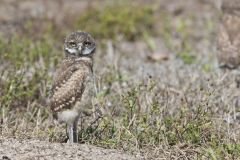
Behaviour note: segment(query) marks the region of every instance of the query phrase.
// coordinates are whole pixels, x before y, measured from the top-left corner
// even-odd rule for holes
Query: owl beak
[[[82,44],[81,42],[78,46],[78,51],[80,51],[81,53],[82,49]]]

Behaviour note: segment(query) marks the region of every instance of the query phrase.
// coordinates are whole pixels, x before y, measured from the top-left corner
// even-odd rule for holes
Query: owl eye
[[[87,41],[83,43],[87,46],[91,45],[91,43]]]
[[[69,42],[69,45],[72,47],[76,47],[77,46],[75,42]]]

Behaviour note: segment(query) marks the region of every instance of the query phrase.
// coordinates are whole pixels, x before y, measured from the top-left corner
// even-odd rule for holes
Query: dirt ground
[[[69,144],[63,143],[65,144],[57,143],[52,143],[36,140],[25,140],[21,141],[14,139],[0,139],[1,146],[0,149],[0,159],[3,160],[17,160],[21,159],[32,160],[57,159],[55,160],[65,159],[69,159],[94,160],[123,160],[132,159],[132,160],[139,159],[135,157],[116,150],[106,149],[89,145],[83,144]]]

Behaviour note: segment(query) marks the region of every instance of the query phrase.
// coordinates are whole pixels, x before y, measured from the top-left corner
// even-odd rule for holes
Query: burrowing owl
[[[223,0],[222,8],[223,14],[222,24],[221,24],[218,36],[218,58],[220,66],[221,67],[232,69],[237,68],[240,64],[240,31],[239,33],[240,25],[240,1],[238,0]]]
[[[94,40],[89,33],[77,31],[72,33],[66,37],[64,45],[65,57],[62,62],[54,78],[52,89],[52,94],[50,102],[50,106],[54,116],[58,118],[58,120],[67,124],[67,131],[69,142],[78,142],[77,124],[81,111],[85,109],[84,107],[89,99],[89,95],[91,89],[90,84],[92,81],[93,74],[92,70],[93,64],[93,55],[95,51],[96,45]]]

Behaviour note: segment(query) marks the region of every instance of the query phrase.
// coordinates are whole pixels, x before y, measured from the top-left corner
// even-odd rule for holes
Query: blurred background
[[[237,119],[238,111],[236,98],[238,94],[234,77],[230,72],[227,77],[217,68],[216,51],[216,39],[221,18],[220,1],[196,0],[135,0],[131,1],[95,0],[70,0],[66,1],[62,0],[2,0],[0,8],[0,118],[2,135],[6,137],[23,138],[34,138],[44,140],[61,142],[65,134],[64,126],[52,126],[50,114],[46,103],[52,81],[52,77],[57,65],[63,57],[63,44],[65,36],[73,31],[80,30],[89,32],[97,40],[97,51],[94,58],[94,69],[97,79],[97,98],[105,116],[94,129],[87,125],[80,133],[82,142],[106,147],[126,150],[133,153],[140,150],[149,158],[159,157],[159,149],[166,149],[164,156],[168,156],[173,153],[181,155],[184,151],[186,157],[232,157],[240,155],[240,147],[233,145],[239,142],[239,125]],[[187,144],[182,149],[181,144]]]

